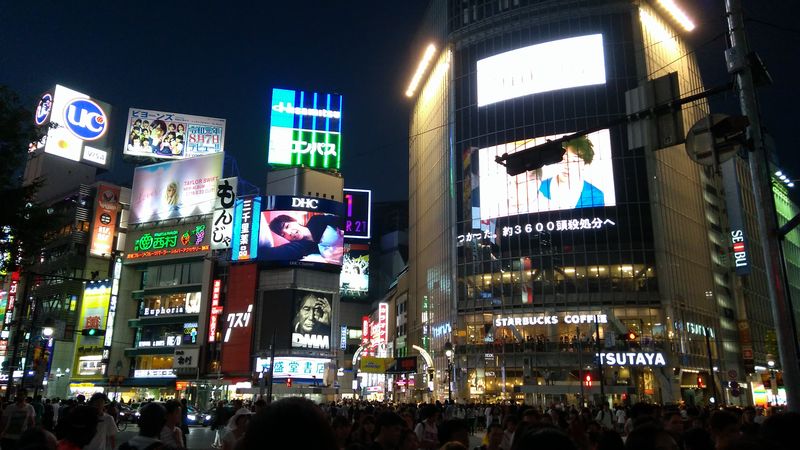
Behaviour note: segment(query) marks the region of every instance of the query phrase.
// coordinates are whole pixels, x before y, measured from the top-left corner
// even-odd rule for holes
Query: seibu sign
[[[606,314],[599,314],[595,315],[587,314],[564,314],[560,316],[556,315],[546,315],[515,317],[499,317],[495,319],[495,327],[510,326],[550,325],[556,325],[560,323],[575,324],[590,324],[599,323],[604,324],[609,322]]]
[[[612,353],[597,353],[596,356],[602,365],[638,366],[666,366],[666,361],[664,355],[659,352],[616,352]]]

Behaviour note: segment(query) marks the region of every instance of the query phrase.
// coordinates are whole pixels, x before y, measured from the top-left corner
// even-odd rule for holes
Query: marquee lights
[[[687,31],[691,31],[695,28],[695,24],[693,22],[683,10],[676,4],[674,0],[658,0],[659,5],[676,21]]]
[[[411,97],[414,95],[423,76],[426,72],[436,52],[436,46],[433,44],[429,44],[425,51],[425,52],[405,93],[407,97]]]

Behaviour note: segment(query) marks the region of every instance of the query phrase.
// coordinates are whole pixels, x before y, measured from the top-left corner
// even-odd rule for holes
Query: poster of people
[[[223,152],[224,150],[225,119],[214,118],[176,113],[130,108],[129,110],[126,133],[126,140],[123,153],[127,155],[160,159],[182,159]]]
[[[359,298],[368,296],[369,290],[369,246],[366,244],[345,244],[345,250],[340,277],[340,289],[342,297]]]
[[[341,226],[341,218],[334,214],[304,211],[271,210],[273,211],[262,211],[259,231],[258,260],[286,263],[290,265],[310,265],[321,264],[341,266],[344,252],[344,232]]]
[[[565,151],[561,162],[513,176],[508,175],[505,167],[495,162],[495,158],[506,153],[511,154],[543,144],[571,133],[534,138],[480,149],[478,153],[480,176],[480,219],[485,220],[522,214],[581,208],[612,206],[616,204],[610,137],[609,130],[605,129],[561,143]]]
[[[130,210],[129,224],[134,224],[213,213],[217,193],[218,181],[222,172],[223,153],[183,160],[166,162],[137,167],[134,173]]]
[[[332,305],[332,295],[314,292],[298,291],[295,295],[295,313],[292,323],[292,348],[299,348],[318,349],[325,350],[330,349]]]

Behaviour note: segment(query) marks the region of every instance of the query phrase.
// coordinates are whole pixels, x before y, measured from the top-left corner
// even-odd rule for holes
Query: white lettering
[[[281,102],[276,105],[271,106],[273,110],[280,113],[285,113],[304,116],[306,115],[327,118],[339,119],[341,116],[341,112],[324,109],[302,108],[294,107],[292,103],[287,103]]]
[[[329,336],[321,335],[315,335],[296,333],[292,333],[292,347],[297,348],[329,349],[330,345]]]
[[[311,198],[300,198],[292,197],[292,208],[296,208],[317,209],[318,207],[319,200]]]

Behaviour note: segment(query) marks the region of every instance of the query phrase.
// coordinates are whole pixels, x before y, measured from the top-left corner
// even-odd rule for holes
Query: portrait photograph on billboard
[[[337,94],[326,94],[287,89],[274,88],[272,92],[268,149],[268,163],[283,166],[297,166],[302,165],[318,169],[339,169],[341,161],[341,140],[342,124],[341,120],[342,96]]]
[[[342,227],[341,212],[342,204],[324,199],[294,197],[288,196],[265,197],[264,208],[261,212],[258,230],[258,241],[257,260],[287,265],[313,266],[326,266],[341,267],[344,253],[344,231]]]
[[[224,152],[225,119],[207,117],[134,108],[129,108],[123,154],[129,156],[162,159],[182,159]]]
[[[218,181],[222,173],[223,153],[137,167],[134,173],[129,223],[136,224],[213,213],[217,193]]]
[[[510,154],[543,144],[547,141],[557,139],[571,133],[529,139],[480,149],[478,153],[480,169],[480,219],[486,220],[523,214],[596,207],[615,206],[616,202],[610,135],[608,128],[561,143],[565,151],[562,161],[514,176],[508,176],[505,167],[496,162],[495,158],[506,153]]]
[[[363,298],[368,296],[369,292],[369,246],[366,244],[345,244],[345,249],[340,278],[340,291],[342,297],[357,298]]]
[[[315,292],[295,291],[294,314],[292,325],[292,348],[300,348],[326,350],[330,349],[332,307],[333,301],[333,295]]]

